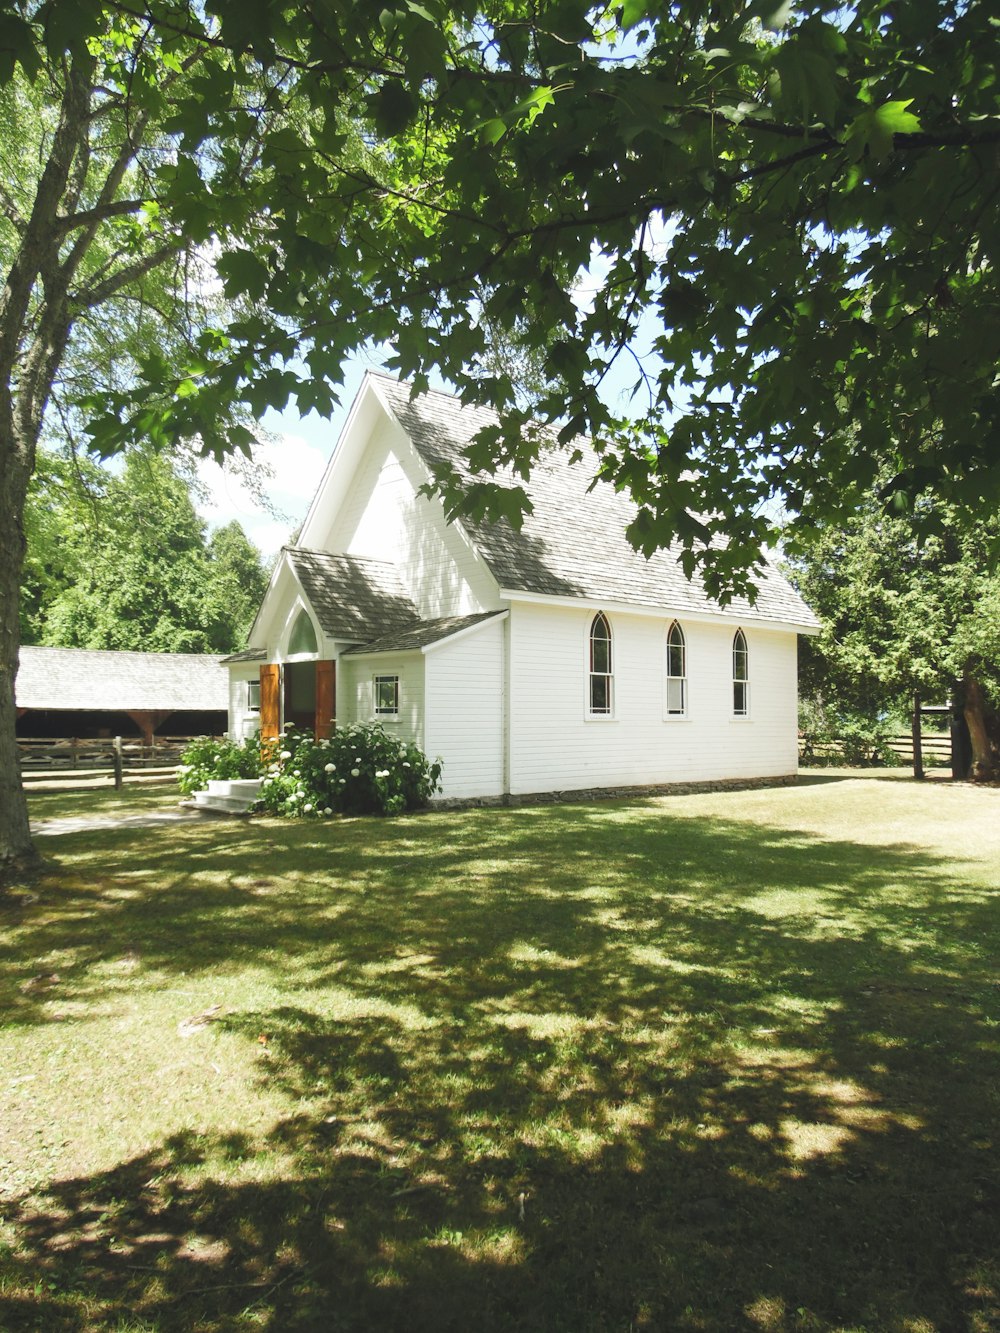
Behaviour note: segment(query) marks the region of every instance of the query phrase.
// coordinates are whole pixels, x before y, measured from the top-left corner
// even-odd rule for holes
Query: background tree
[[[212,453],[250,446],[245,415],[289,402],[327,412],[345,355],[370,340],[394,345],[394,366],[421,386],[433,368],[504,416],[469,452],[472,468],[527,470],[545,441],[528,418],[551,422],[570,449],[591,434],[606,476],[639,502],[631,537],[644,550],[679,537],[686,569],[701,566],[711,592],[744,588],[783,508],[794,545],[818,522],[841,516],[886,468],[888,490],[910,501],[929,488],[970,512],[997,499],[1000,474],[994,380],[1000,341],[995,255],[1000,240],[996,36],[989,6],[957,0],[865,1],[835,11],[815,0],[777,7],[774,0],[630,0],[602,11],[577,0],[538,0],[528,15],[505,0],[372,6],[316,0],[292,7],[155,0],[132,5],[85,0],[0,0],[0,74],[17,103],[7,123],[41,126],[0,197],[6,279],[0,310],[0,774],[14,773],[12,695],[24,496],[47,406],[72,351],[111,326],[107,304],[133,302],[177,336],[151,337],[120,377],[77,399],[98,450],[193,441]],[[510,376],[480,367],[490,322],[544,350],[544,388],[519,403]],[[1,793],[0,858],[29,856],[26,816],[15,778]],[[611,366],[633,365],[631,406],[616,412],[604,401]],[[492,511],[517,519],[525,494],[510,484],[493,490]],[[166,307],[145,297],[149,282],[168,273]],[[450,506],[462,503],[457,478],[441,477]]]
[[[248,635],[268,586],[270,570],[262,561],[260,552],[248,538],[238,521],[234,520],[213,532],[208,542],[208,561],[211,578],[211,596],[217,605],[216,620],[227,626],[225,651],[233,651],[246,646]]]
[[[1000,533],[996,517],[970,525],[949,508],[939,505],[930,537],[917,537],[909,517],[888,517],[873,496],[863,510],[845,525],[827,528],[791,569],[793,581],[821,618],[822,633],[804,643],[799,667],[802,700],[826,713],[831,731],[865,731],[873,737],[888,714],[897,720],[908,715],[916,695],[925,702],[950,704],[966,721],[972,745],[971,776],[993,780],[1000,772],[1000,621],[995,614],[1000,601],[1000,575],[989,570],[989,553]]]
[[[86,463],[82,472],[72,460],[42,452],[43,468],[36,474],[27,511],[29,552],[23,616],[25,642],[80,648],[172,652],[230,652],[243,645],[267,582],[259,554],[235,521],[206,538],[205,525],[195,511],[187,483],[164,458],[130,455],[119,475]]]

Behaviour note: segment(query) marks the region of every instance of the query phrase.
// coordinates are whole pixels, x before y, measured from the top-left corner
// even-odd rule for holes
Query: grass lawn
[[[39,839],[56,864],[31,899],[0,917],[0,1329],[7,1330],[756,1330],[895,1330],[916,1333],[1000,1330],[1000,949],[1000,790],[826,775],[792,788],[326,823],[226,822],[95,830]],[[159,809],[173,798],[157,790],[102,796],[55,793],[32,798],[35,818]]]

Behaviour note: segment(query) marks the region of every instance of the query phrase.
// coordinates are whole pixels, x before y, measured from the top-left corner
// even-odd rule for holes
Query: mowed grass
[[[7,1330],[642,1330],[988,1330],[1000,1328],[1000,987],[1000,791],[940,783],[825,778],[791,788],[315,824],[265,820],[93,831],[39,839],[57,865],[0,927],[0,1328]],[[87,797],[36,796],[37,819],[76,814]],[[163,807],[163,793],[142,792],[119,812]]]

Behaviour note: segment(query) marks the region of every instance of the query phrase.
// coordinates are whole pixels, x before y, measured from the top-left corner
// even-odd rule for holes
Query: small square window
[[[247,681],[247,710],[251,712],[260,712],[260,684],[259,680]]]
[[[395,675],[374,676],[374,685],[375,711],[376,716],[398,716],[399,708],[399,677]]]

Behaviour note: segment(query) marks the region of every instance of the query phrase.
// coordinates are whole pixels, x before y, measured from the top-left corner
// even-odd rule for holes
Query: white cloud
[[[243,471],[256,472],[275,512],[269,512],[244,484],[239,471],[232,465],[223,468],[208,459],[199,464],[198,478],[206,494],[197,504],[198,512],[212,526],[221,526],[235,519],[240,522],[248,536],[267,557],[277,551],[303,519],[326,467],[328,453],[298,434],[284,433],[255,447],[253,464],[243,464]]]

